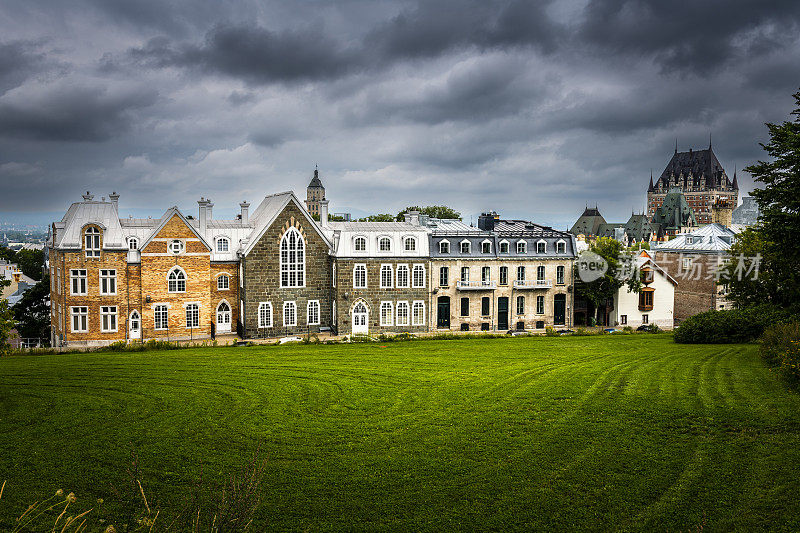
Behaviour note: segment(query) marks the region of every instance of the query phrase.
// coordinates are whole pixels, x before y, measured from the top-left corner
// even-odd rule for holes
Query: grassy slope
[[[98,354],[8,358],[0,360],[0,479],[10,480],[0,506],[0,528],[36,497],[64,487],[88,501],[100,497],[110,500],[109,484],[122,485],[131,442],[140,453],[146,490],[166,508],[179,503],[198,474],[214,477],[245,463],[260,440],[269,461],[264,505],[258,515],[258,526],[285,529],[497,529],[695,529],[705,522],[707,529],[800,529],[800,399],[763,366],[752,346],[675,346],[669,336],[629,336],[479,340],[368,345],[227,348],[136,354]]]

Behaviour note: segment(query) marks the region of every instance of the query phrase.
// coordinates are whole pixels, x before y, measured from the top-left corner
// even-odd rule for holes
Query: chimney
[[[210,203],[210,201],[202,197],[198,202],[199,210],[199,230],[201,234],[205,236],[207,229],[207,224],[209,216],[209,211],[208,206]]]
[[[482,213],[479,217],[478,222],[478,228],[485,231],[491,231],[494,229],[495,223],[499,218],[499,217],[495,211]]]
[[[118,194],[114,191],[109,195],[109,199],[113,206],[115,212],[118,212],[118,202],[120,195]]]
[[[420,212],[415,210],[404,212],[404,219],[406,223],[414,225],[420,225]]]
[[[244,201],[239,204],[241,209],[241,221],[242,225],[249,225],[249,208],[250,204],[246,201]]]
[[[86,194],[82,195],[84,201],[90,201],[92,200],[94,196],[88,191],[87,190]]]
[[[329,201],[325,199],[319,201],[319,210],[320,222],[322,227],[328,227],[328,211]]]
[[[210,222],[212,219],[212,209],[215,205],[209,200],[211,199],[207,199],[207,222]]]

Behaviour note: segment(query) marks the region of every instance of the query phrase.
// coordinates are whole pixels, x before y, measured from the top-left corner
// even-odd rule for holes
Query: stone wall
[[[657,252],[657,264],[670,274],[678,282],[675,291],[674,318],[675,326],[690,316],[706,311],[717,309],[719,297],[718,293],[721,289],[714,277],[720,256],[716,254],[685,254],[666,252]],[[688,271],[681,266],[683,258],[690,258],[692,265]]]

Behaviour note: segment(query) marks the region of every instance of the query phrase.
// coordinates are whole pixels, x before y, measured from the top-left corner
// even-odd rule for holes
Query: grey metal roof
[[[659,244],[655,249],[660,252],[697,253],[718,253],[728,251],[736,236],[735,232],[717,223],[712,223],[692,232],[680,235],[666,242]]]
[[[56,240],[54,245],[59,248],[81,248],[82,230],[88,224],[94,224],[103,228],[103,249],[123,249],[127,248],[117,211],[112,203],[99,201],[84,201],[73,203],[70,207],[62,220],[63,229],[57,228]]]

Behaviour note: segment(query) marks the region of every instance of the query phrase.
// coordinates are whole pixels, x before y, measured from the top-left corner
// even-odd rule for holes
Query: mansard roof
[[[703,181],[708,189],[719,189],[724,183],[727,187],[734,188],[724,169],[709,145],[709,149],[699,150],[690,150],[686,152],[675,152],[654,186],[658,187],[659,182],[665,189],[676,180],[680,183],[685,181],[699,186]]]
[[[599,232],[608,224],[597,208],[589,208],[587,207],[583,213],[569,231],[574,235],[582,234],[587,235],[599,235]]]
[[[657,209],[650,222],[659,224],[661,228],[665,230],[672,229],[679,229],[683,227],[694,227],[698,226],[693,209],[689,205],[683,193],[678,189],[671,189],[665,197],[661,206]]]
[[[57,232],[53,244],[56,248],[68,249],[73,248],[82,248],[82,230],[88,224],[93,224],[103,228],[103,249],[127,249],[123,233],[116,209],[111,202],[102,201],[84,200],[86,201],[73,203],[65,214],[60,223],[56,223]]]

